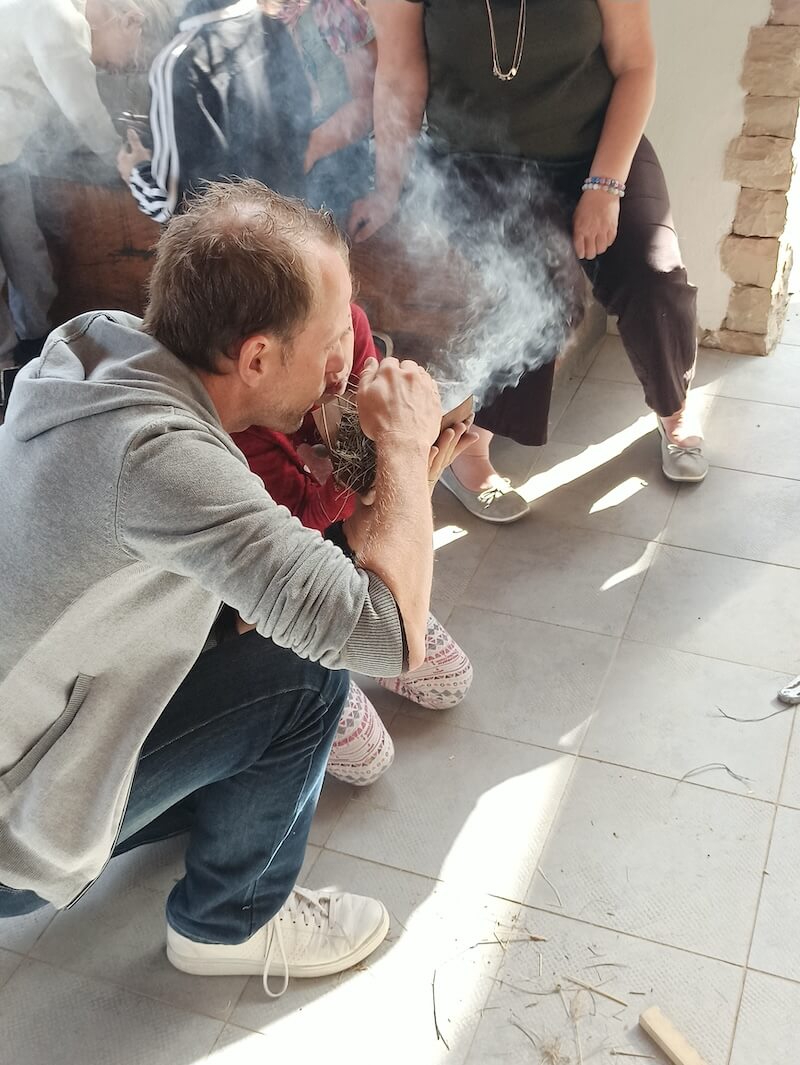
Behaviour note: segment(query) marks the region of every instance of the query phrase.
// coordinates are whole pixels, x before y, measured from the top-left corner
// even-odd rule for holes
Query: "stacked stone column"
[[[730,146],[726,160],[725,177],[742,185],[732,232],[723,242],[721,252],[723,268],[734,282],[723,327],[705,341],[739,353],[768,355],[778,340],[786,312],[789,276],[793,257],[792,238],[800,241],[800,233],[793,234],[786,228],[800,180],[794,173],[800,99],[800,0],[774,0],[769,24],[752,30],[745,58],[742,83],[748,94],[745,101],[745,119],[742,133]]]

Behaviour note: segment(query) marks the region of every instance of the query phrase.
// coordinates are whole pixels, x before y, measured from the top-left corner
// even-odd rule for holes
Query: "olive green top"
[[[596,0],[527,0],[527,28],[523,56],[515,79],[504,82],[493,76],[490,29],[485,0],[411,0],[425,3],[425,33],[429,55],[430,87],[426,113],[434,146],[445,152],[468,151],[502,153],[545,161],[567,161],[592,155],[598,142],[614,81],[601,46],[602,18]],[[513,61],[521,0],[491,0],[500,68],[507,73]]]

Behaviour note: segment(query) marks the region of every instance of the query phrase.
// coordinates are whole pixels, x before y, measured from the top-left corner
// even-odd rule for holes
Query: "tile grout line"
[[[760,803],[772,804],[777,800],[734,791],[729,788],[718,787],[693,779],[685,779],[596,756],[582,753],[582,744],[574,750],[570,750],[549,746],[544,743],[521,739],[483,730],[469,726],[448,721],[441,723],[448,727],[474,735],[482,736],[556,755],[563,758],[574,758],[631,772],[678,784],[682,783],[714,792]],[[421,720],[415,713],[410,714],[401,709],[396,713],[410,721]],[[787,806],[790,810],[796,807]]]
[[[735,961],[682,946],[662,940],[654,939],[629,931],[590,921],[582,917],[575,917],[555,909],[549,909],[544,906],[536,906],[522,902],[523,909],[553,917],[559,917],[571,922],[614,935],[685,954],[690,956],[704,959],[744,970],[744,963]],[[495,896],[504,901],[515,901],[505,899],[501,896]],[[800,982],[789,981],[796,984],[800,987]]]
[[[652,642],[626,633],[623,638],[632,643],[673,651],[682,654],[690,654],[699,658],[708,658],[712,660],[777,674],[788,677],[796,676],[796,671],[792,669],[781,669],[771,666],[729,658],[725,658],[718,655],[705,654],[672,645]]]
[[[34,965],[42,965],[58,973],[67,974],[100,986],[110,986],[142,1000],[155,1003],[166,1008],[188,1016],[201,1018],[215,1022],[224,1028],[228,1020],[179,1005],[167,999],[148,994],[138,989],[134,989],[109,977],[83,972],[68,966],[58,965],[50,961],[36,957],[26,956],[23,960]],[[22,965],[14,971],[9,979],[0,990],[0,998],[17,976]],[[208,1053],[212,1051],[218,1037],[217,1035]],[[249,975],[245,981],[245,987],[249,979]]]
[[[780,805],[780,801],[792,746],[792,742],[797,724],[797,713],[794,711],[785,754],[783,769],[779,783],[773,811],[773,816],[765,855],[764,863],[747,951],[740,993],[736,1011],[727,1062],[730,1065],[740,1018],[747,975],[750,970],[750,960],[752,952],[767,872]]]
[[[518,621],[523,621],[590,635],[598,636],[613,640],[620,639],[655,648],[674,651],[675,653],[692,655],[693,657],[704,658],[739,666],[749,669],[756,669],[777,674],[789,678],[797,675],[795,670],[784,670],[775,668],[698,652],[656,643],[631,636],[624,633],[605,633],[594,630],[547,620],[523,617],[503,611],[494,610],[489,607],[477,607],[471,604],[463,603],[464,608],[475,611],[480,610],[484,613],[488,613]],[[401,707],[398,712],[404,712]]]
[[[583,757],[583,751],[592,722],[597,711],[597,707],[610,675],[617,661],[623,642],[624,636],[620,635],[616,640],[616,645],[611,655],[610,660],[602,678],[596,688],[596,695],[590,712],[587,718],[586,723],[576,753],[578,757]]]

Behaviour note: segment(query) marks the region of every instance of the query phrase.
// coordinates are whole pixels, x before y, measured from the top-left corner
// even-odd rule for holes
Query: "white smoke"
[[[472,392],[478,407],[488,405],[504,388],[517,384],[523,375],[556,358],[583,316],[584,280],[552,191],[528,164],[513,165],[496,174],[494,160],[477,160],[467,169],[446,159],[433,162],[423,152],[416,162],[401,209],[398,226],[408,262],[424,264],[437,263],[442,266],[432,288],[439,286],[444,302],[458,301],[461,308],[454,333],[429,357],[428,368],[440,384],[443,409],[449,410]]]

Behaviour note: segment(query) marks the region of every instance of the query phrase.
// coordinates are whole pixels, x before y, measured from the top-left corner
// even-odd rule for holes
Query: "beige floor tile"
[[[796,291],[790,301],[782,337],[783,344],[796,346],[800,345],[800,294]]]
[[[789,1065],[797,1060],[798,1046],[798,1018],[800,1014],[800,985],[756,972],[748,972],[729,1065]]]
[[[795,723],[789,747],[789,751],[781,794],[780,801],[783,805],[800,809],[800,724],[797,723],[795,710],[787,709],[785,716],[795,716]],[[782,708],[785,704],[780,703],[776,698],[774,705],[776,709]]]
[[[431,610],[445,624],[453,607],[459,600],[497,534],[497,525],[488,523],[470,514],[448,490],[439,484],[433,496],[434,521],[434,542],[436,546],[434,561],[433,590]]]
[[[106,981],[192,1012],[226,1020],[247,981],[247,977],[196,977],[179,972],[167,961],[165,949],[166,922],[163,897],[142,888],[133,888],[123,894],[92,888],[73,909],[61,912],[31,952],[37,959],[100,981]]]
[[[540,521],[532,516],[501,531],[486,555],[464,595],[463,603],[476,607],[485,607],[496,612],[618,636],[623,631],[654,549],[645,541]]]
[[[638,381],[625,351],[620,337],[609,334],[605,339],[598,355],[587,374],[588,379],[613,381],[638,385]],[[710,394],[717,394],[721,386],[731,357],[728,353],[705,348],[699,348],[696,371],[692,387]]]
[[[778,345],[773,353],[765,358],[742,355],[730,355],[726,370],[719,385],[718,395],[746,400],[798,407],[800,403],[800,355],[795,347],[787,343]]]
[[[730,398],[716,397],[705,427],[708,457],[713,465],[776,477],[800,479],[800,448],[797,441],[797,408]]]
[[[756,797],[776,801],[791,728],[791,713],[757,723],[732,722],[721,715],[719,707],[732,717],[757,718],[769,714],[775,707],[774,694],[785,675],[668,649],[623,641],[600,696],[581,751],[586,756],[679,779],[692,769],[710,763],[725,763],[741,776],[749,778],[749,788]],[[721,770],[696,777],[702,785],[740,794],[748,792],[748,786],[733,779]]]
[[[0,989],[6,984],[23,960],[22,956],[5,950],[0,950]]]
[[[647,539],[656,539],[663,529],[676,495],[677,487],[663,476],[660,461],[660,449],[654,432],[634,441],[618,454],[610,454],[600,445],[549,444],[543,449],[531,476],[521,489],[525,498],[531,500],[531,519],[563,523],[595,531],[607,532]]]
[[[103,893],[120,895],[134,888],[142,888],[158,893],[164,900],[177,881],[185,874],[184,857],[189,835],[183,835],[140,847],[112,859],[91,890],[96,897]]]
[[[83,1065],[191,1065],[204,1060],[221,1031],[222,1022],[178,1009],[109,984],[62,971],[32,960],[25,960],[0,993],[0,1014],[3,1020],[2,1047],[3,1060],[11,1065],[55,1065],[59,1063],[79,1063]]]
[[[250,1061],[311,1062],[319,1059],[334,1065],[407,1065],[410,1061],[433,1065],[462,1061],[504,952],[493,937],[513,935],[518,906],[477,894],[466,887],[458,890],[411,874],[327,851],[320,857],[315,874],[319,885],[330,884],[381,899],[389,910],[392,922],[387,940],[362,966],[339,976],[313,981],[294,981],[283,999],[268,1003],[258,980],[252,978],[231,1019],[232,1025],[265,1033],[257,1045],[262,1057],[240,1055],[232,1044],[242,1039],[241,1033],[227,1032],[212,1065],[249,1065]],[[437,1039],[433,1022],[431,983],[436,973],[437,1019],[450,1049]]]
[[[636,640],[788,673],[795,668],[797,660],[797,604],[800,600],[800,571],[692,550],[663,546],[658,549],[626,629],[626,636]]]
[[[765,876],[749,963],[750,967],[800,982],[800,810],[778,808],[777,816]]]
[[[572,401],[581,385],[583,378],[571,375],[566,376],[557,374],[552,393],[548,422],[548,432],[552,433],[558,425]]]
[[[518,444],[510,439],[496,436],[492,442],[491,453],[493,465],[500,475],[508,478],[515,487],[524,482],[529,478],[544,448],[540,447],[525,446]]]
[[[721,468],[713,468],[702,486],[682,488],[678,493],[662,541],[669,544],[786,566],[800,567],[800,481],[760,475]]]
[[[353,787],[326,775],[322,791],[309,834],[309,843],[320,847],[324,845],[355,790]]]
[[[331,835],[327,847],[353,855],[511,899],[523,899],[573,764],[573,758],[531,746],[452,727],[433,716],[412,718],[399,714],[391,726],[397,754],[392,769],[372,786],[356,794]]]
[[[768,842],[773,808],[764,802],[581,759],[562,803],[540,865],[552,886],[539,874],[532,881],[526,902],[619,931],[740,964],[745,961]]]
[[[36,941],[55,917],[56,911],[49,905],[30,914],[18,917],[0,919],[0,947],[22,954],[27,954]]]
[[[493,735],[572,752],[578,748],[600,687],[617,645],[616,638],[486,612],[470,607],[456,608],[449,627],[452,634],[470,655],[474,670],[473,684],[463,703],[446,714],[449,723]],[[431,713],[420,708],[416,713]]]
[[[547,1060],[546,1048],[561,1045],[562,1061],[578,1062],[577,1038],[584,1062],[635,1064],[637,1059],[611,1056],[611,1050],[649,1056],[657,1063],[666,1062],[638,1026],[638,1014],[651,1005],[658,1005],[688,1037],[709,1065],[726,1065],[742,979],[741,968],[536,910],[523,909],[518,922],[546,941],[509,943],[500,974],[488,998],[468,1060],[469,1065],[524,1065]],[[615,1002],[570,983],[572,977],[620,1000]],[[526,1037],[517,1025],[522,1025],[534,1041]],[[563,1000],[555,988],[563,987]]]
[[[584,381],[551,435],[553,442],[587,445],[596,444],[630,431],[637,425],[640,431],[656,428],[654,417],[645,403],[641,387],[637,384],[606,381],[587,377]]]

